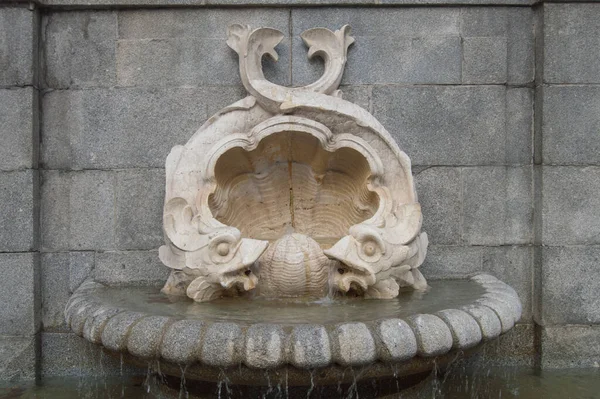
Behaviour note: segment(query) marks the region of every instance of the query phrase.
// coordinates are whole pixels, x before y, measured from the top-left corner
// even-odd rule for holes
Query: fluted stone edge
[[[65,311],[66,322],[74,332],[89,341],[103,346],[111,351],[124,353],[140,359],[154,359],[182,365],[198,364],[209,367],[223,368],[244,365],[251,369],[274,369],[290,366],[300,369],[313,369],[331,366],[358,367],[373,363],[393,363],[406,362],[416,357],[425,359],[447,354],[452,351],[473,348],[483,341],[490,340],[511,329],[521,316],[521,303],[515,290],[491,275],[477,274],[469,279],[481,285],[485,293],[472,304],[456,309],[448,309],[432,314],[418,314],[402,319],[385,319],[372,322],[349,322],[329,325],[307,324],[288,326],[273,324],[238,325],[234,322],[212,322],[146,314],[109,306],[98,301],[93,293],[105,285],[89,280],[83,283],[68,301]]]

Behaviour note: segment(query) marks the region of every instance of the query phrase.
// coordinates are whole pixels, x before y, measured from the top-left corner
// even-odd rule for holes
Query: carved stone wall
[[[107,282],[161,283],[168,277],[155,249],[163,243],[164,160],[172,146],[184,143],[214,112],[246,95],[239,77],[237,56],[225,43],[227,25],[235,23],[274,27],[285,33],[277,63],[265,61],[265,77],[280,85],[301,86],[316,80],[323,70],[319,61],[309,62],[299,33],[319,25],[333,30],[350,23],[356,42],[349,50],[347,67],[340,86],[345,98],[372,112],[409,156],[431,246],[421,272],[430,279],[465,275],[480,269],[496,276],[516,288],[524,304],[522,321],[497,349],[497,361],[532,364],[536,358],[545,367],[590,366],[600,357],[600,266],[600,147],[600,62],[600,3],[570,3],[497,0],[491,8],[476,1],[398,0],[383,8],[367,2],[328,1],[324,8],[277,0],[256,1],[223,8],[202,8],[206,1],[188,1],[189,8],[150,8],[160,1],[102,0],[46,0],[0,6],[0,272],[0,379],[31,378],[38,372],[44,375],[119,373],[119,367],[66,331],[62,310],[71,293],[88,274]],[[227,0],[218,0],[210,5],[233,5]]]

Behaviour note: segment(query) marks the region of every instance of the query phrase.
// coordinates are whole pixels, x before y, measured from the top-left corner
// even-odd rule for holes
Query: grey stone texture
[[[375,342],[367,326],[363,323],[348,323],[338,326],[331,334],[331,340],[333,348],[334,359],[336,363],[343,365],[365,365],[374,362],[377,355]]]
[[[241,354],[244,344],[244,337],[241,329],[237,324],[231,323],[214,323],[208,327],[204,335],[201,352],[201,361],[205,364],[215,367],[226,367],[238,361],[241,361]]]
[[[208,13],[201,10],[150,10],[118,13],[119,35],[117,45],[117,81],[120,86],[178,86],[229,85],[241,83],[239,76],[237,54],[226,46],[226,28],[232,24],[247,24],[253,27],[266,26],[278,29],[288,36],[289,30],[289,11],[276,9],[234,10],[219,9]],[[280,57],[278,62],[265,61],[265,77],[279,84],[290,84],[290,37],[286,37],[277,49]]]
[[[36,76],[36,72],[38,59],[37,57],[38,35],[37,24],[38,18],[36,12],[23,7],[0,7],[0,86],[18,86],[33,85],[37,83]]]
[[[211,87],[191,88],[166,87],[162,88],[123,88],[76,90],[62,90],[50,92],[43,96],[43,138],[41,161],[44,167],[52,169],[96,169],[150,167],[162,168],[167,155],[174,145],[183,145],[213,112],[242,98],[245,94],[237,87]]]
[[[38,272],[39,253],[0,253],[0,273],[2,277],[0,284],[0,336],[31,336],[39,331],[40,323],[40,304],[38,294],[40,287],[40,278]]]
[[[269,324],[257,324],[249,327],[246,332],[245,347],[245,364],[252,368],[269,369],[283,365],[285,358],[285,350],[284,346],[286,338],[284,331],[280,326]]]
[[[447,352],[453,347],[453,337],[449,328],[442,319],[434,315],[424,314],[411,316],[406,320],[413,330],[415,334],[417,342],[417,352],[420,357],[433,357]]]
[[[541,281],[542,324],[546,325],[567,324],[600,324],[600,280],[597,275],[600,264],[600,245],[590,246],[544,247],[542,253],[542,263],[543,267]]]
[[[163,169],[143,169],[141,170],[128,170],[116,172],[116,222],[115,226],[116,244],[119,249],[155,249],[164,243],[162,228],[162,213],[164,198],[164,188],[165,174]]]
[[[117,13],[110,11],[101,12],[79,11],[48,13],[42,19],[43,60],[45,67],[43,78],[43,83],[46,87],[63,89],[81,87],[112,86],[116,85],[116,53]]]
[[[507,54],[507,45],[505,37],[467,37],[463,39],[463,52],[462,79],[463,83],[470,84],[492,83],[501,84],[506,82],[507,74],[507,66],[506,62]]]
[[[492,84],[505,82],[521,84],[533,81],[533,45],[532,12],[528,9],[511,9],[490,7],[477,9],[441,8],[354,9],[350,8],[292,9],[293,45],[293,85],[305,85],[317,79],[322,69],[319,60],[305,61],[307,48],[297,36],[303,31],[319,25],[335,30],[347,23],[352,27],[356,41],[348,54],[348,64],[342,82],[346,84],[448,84],[463,83]]]
[[[532,222],[533,218],[532,199],[532,167],[524,167],[487,167],[467,168],[463,169],[463,238],[466,243],[474,245],[489,245],[526,244],[532,242]]]
[[[328,8],[324,9],[292,9],[293,45],[293,84],[299,86],[310,83],[319,77],[322,69],[320,60],[307,61],[307,48],[299,37],[303,31],[318,26],[337,29],[348,23],[352,28],[352,35],[357,40],[350,48],[342,84],[434,83],[443,84],[460,83],[461,55],[460,38],[458,34],[459,24],[459,9],[379,9]]]
[[[542,350],[541,361],[542,368],[569,368],[578,367],[597,368],[600,364],[600,326],[596,325],[566,325],[560,326],[543,327],[541,341]]]
[[[379,354],[379,358],[387,361],[394,362],[405,361],[415,356],[417,352],[417,341],[414,333],[410,326],[404,321],[400,319],[387,319],[378,324],[376,337],[382,342],[378,346]]]
[[[97,253],[96,257],[94,275],[95,280],[99,282],[114,285],[125,284],[149,286],[160,284],[165,282],[168,276],[170,270],[159,261],[157,249],[151,251],[113,251]]]
[[[522,148],[515,148],[515,144],[524,144],[531,140],[531,112],[532,106],[526,103],[532,100],[530,96],[522,97],[517,100],[522,107],[522,111],[515,114],[506,112],[514,107],[514,103],[508,106],[507,99],[515,96],[513,89],[507,89],[503,86],[374,86],[372,98],[374,115],[387,128],[403,150],[411,157],[413,165],[435,166],[448,165],[503,165],[526,164],[531,163],[530,144]]]
[[[45,171],[42,176],[41,193],[41,245],[44,250],[82,250],[115,249],[115,174],[108,171],[79,171],[75,172]]]
[[[302,325],[293,328],[290,341],[290,352],[293,356],[290,361],[295,367],[309,369],[327,366],[331,361],[331,351],[329,339],[326,329],[322,326],[318,325]]]
[[[160,350],[162,357],[171,362],[187,364],[191,363],[199,358],[199,354],[201,343],[201,333],[204,323],[198,320],[181,320],[173,323],[168,326],[163,337]]]
[[[60,252],[56,253],[45,253],[41,254],[41,267],[42,323],[45,331],[69,331],[65,323],[64,312],[67,302],[72,294],[86,278],[90,276],[92,270],[94,265],[94,252]]]
[[[17,252],[37,250],[38,241],[38,174],[37,170],[29,170],[6,172],[0,172],[0,227],[0,252]]]
[[[487,5],[491,4],[502,5],[514,5],[523,6],[536,4],[540,0],[300,0],[302,1],[294,0],[182,0],[175,5],[180,6],[208,7],[221,6],[258,6],[262,7],[269,6],[285,6],[289,5],[298,6],[314,6],[333,5],[331,6],[356,5],[368,6],[379,5],[445,5],[449,4],[462,5],[466,4],[475,5]],[[167,0],[36,0],[36,3],[54,7],[94,6],[92,7],[121,6],[139,7],[142,6],[152,7],[163,6],[173,6],[173,4]]]
[[[42,181],[42,203],[41,207],[42,247],[46,250],[71,250],[156,249],[163,243],[162,226],[162,210],[164,198],[164,169],[130,169],[114,171],[100,171],[94,170],[67,172],[52,170],[44,171]]]
[[[160,347],[163,337],[164,332],[172,323],[168,317],[154,316],[150,316],[142,319],[131,328],[127,346],[127,351],[134,356],[146,359],[151,359],[157,357],[160,353]]]
[[[600,218],[598,218],[598,209],[600,209],[600,167],[592,166],[587,167],[545,166],[543,170],[542,224],[543,224],[542,238],[545,245],[577,245],[600,244]]]
[[[138,370],[126,364],[121,364],[119,358],[104,353],[101,347],[88,342],[72,333],[41,333],[41,377],[75,377],[91,376],[101,378],[107,376],[116,376],[134,374],[145,374],[145,370]]]
[[[476,367],[480,367],[485,369],[491,366],[510,367],[520,366],[523,367],[533,367],[536,352],[534,334],[534,324],[516,324],[512,330],[494,340],[490,341],[483,345],[483,349],[469,359],[469,363]]]
[[[38,95],[37,90],[31,87],[22,88],[0,89],[0,139],[2,143],[0,147],[0,170],[13,170],[37,167],[37,129]]]
[[[531,9],[488,7],[461,8],[461,18],[460,33],[463,40],[463,83],[499,83],[524,84],[534,81],[534,56],[533,13]]]
[[[598,16],[600,9],[600,4],[588,3],[590,4],[547,4],[543,5],[544,17],[544,48],[543,77],[545,83],[600,83],[600,65],[597,60],[600,52],[600,37],[597,33],[600,29],[600,20]]]
[[[431,245],[425,261],[421,268],[422,272],[426,278],[436,279],[453,278],[464,278],[477,272],[483,271],[495,276],[515,289],[522,303],[522,322],[531,322],[533,294],[532,289],[533,282],[532,278],[533,248],[528,246],[500,246],[496,247],[476,246],[445,246]]]
[[[413,169],[418,198],[424,215],[422,229],[427,232],[431,244],[443,245],[458,244],[462,241],[461,232],[462,208],[462,169],[451,167],[431,167],[420,171]]]
[[[600,86],[576,86],[550,86],[542,88],[543,98],[543,124],[542,128],[543,150],[543,164],[566,165],[600,165]],[[600,39],[598,39],[599,45],[597,53],[600,53]],[[598,80],[600,82],[600,69]]]
[[[34,380],[36,376],[36,351],[38,336],[23,337],[7,336],[0,336],[0,381],[4,382],[9,381],[13,381]]]
[[[424,214],[423,229],[429,234],[431,243],[451,245],[464,243],[474,245],[493,245],[526,244],[531,243],[533,238],[532,227],[533,210],[532,205],[532,170],[530,166],[511,167],[495,166],[465,168],[433,167],[423,169],[415,168],[415,179],[417,190]]]

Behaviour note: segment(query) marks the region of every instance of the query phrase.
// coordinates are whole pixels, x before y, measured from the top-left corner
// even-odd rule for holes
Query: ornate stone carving
[[[284,36],[281,32],[268,28],[253,29],[239,25],[229,27],[227,44],[238,53],[241,78],[249,96],[223,109],[207,121],[184,146],[174,146],[166,161],[166,194],[163,220],[166,243],[159,251],[161,261],[173,270],[163,290],[168,294],[186,295],[197,301],[205,301],[250,290],[259,285],[268,296],[323,295],[329,283],[334,290],[377,298],[394,298],[401,287],[424,288],[428,285],[418,269],[424,259],[428,242],[426,234],[420,232],[422,217],[412,178],[410,160],[380,123],[367,111],[343,99],[338,89],[346,61],[347,50],[354,40],[347,25],[335,32],[322,28],[310,29],[301,35],[308,48],[308,57],[319,56],[325,61],[325,71],[320,79],[306,87],[288,88],[266,81],[260,61],[265,54],[277,59],[275,47]],[[260,270],[255,274],[254,263]]]

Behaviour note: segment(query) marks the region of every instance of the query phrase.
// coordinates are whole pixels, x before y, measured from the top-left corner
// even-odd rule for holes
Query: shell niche
[[[367,297],[393,298],[401,287],[425,288],[426,283],[418,269],[426,254],[427,235],[421,232],[421,212],[414,189],[409,160],[382,126],[365,110],[342,99],[338,88],[346,60],[347,47],[353,42],[347,26],[334,32],[319,27],[305,32],[301,36],[309,48],[309,57],[316,55],[325,60],[325,73],[316,83],[300,88],[288,88],[271,83],[264,78],[261,65],[263,55],[277,56],[274,48],[284,35],[270,28],[252,29],[235,24],[230,28],[228,43],[240,56],[240,75],[249,96],[225,108],[207,121],[185,146],[175,146],[166,161],[166,194],[163,218],[166,244],[159,249],[160,259],[173,270],[162,291],[170,294],[187,295],[197,301],[211,300],[226,295],[236,295],[257,287],[260,295],[272,297],[323,296],[331,289],[346,293],[351,291]]]

